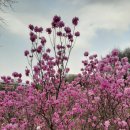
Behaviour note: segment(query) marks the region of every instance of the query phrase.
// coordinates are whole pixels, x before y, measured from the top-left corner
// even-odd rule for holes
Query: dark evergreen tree
[[[130,48],[127,48],[122,51],[120,49],[119,54],[119,56],[120,58],[127,57],[130,64]]]

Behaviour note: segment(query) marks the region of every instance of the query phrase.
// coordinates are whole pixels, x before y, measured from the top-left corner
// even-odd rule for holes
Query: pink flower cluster
[[[29,26],[30,32],[30,39],[32,43],[31,51],[27,50],[24,53],[27,58],[29,66],[30,67],[26,67],[25,72],[26,76],[30,76],[33,82],[26,81],[26,86],[21,86],[19,81],[22,76],[20,73],[15,72],[11,75],[15,78],[7,77],[4,76],[0,78],[6,83],[13,83],[14,81],[18,83],[18,85],[15,89],[7,90],[7,89],[0,91],[0,129],[3,130],[110,130],[129,130],[130,128],[130,65],[128,61],[127,57],[125,57],[120,60],[118,56],[118,50],[114,50],[108,55],[100,60],[99,61],[96,54],[91,55],[86,51],[84,54],[85,59],[82,61],[83,65],[83,68],[81,68],[81,72],[77,76],[70,84],[65,79],[69,71],[68,64],[69,57],[72,50],[75,44],[77,38],[81,34],[77,31],[75,31],[77,25],[78,25],[79,20],[76,16],[72,19],[73,29],[65,25],[65,24],[58,15],[53,17],[51,27],[45,29],[45,30],[41,27],[34,26],[30,24]],[[50,48],[46,48],[49,40],[51,44],[53,52]],[[47,33],[48,39],[44,36],[42,32]]]

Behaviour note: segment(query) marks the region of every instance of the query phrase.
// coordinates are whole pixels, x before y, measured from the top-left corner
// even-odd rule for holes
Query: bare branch
[[[13,10],[13,4],[14,4],[18,1],[16,0],[0,0],[0,13],[5,13],[6,8],[7,9],[9,9]],[[0,16],[0,27],[2,27],[3,23],[5,26],[6,23],[4,18]]]

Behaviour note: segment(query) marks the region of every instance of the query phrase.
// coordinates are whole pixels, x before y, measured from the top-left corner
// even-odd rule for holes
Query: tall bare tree
[[[5,10],[9,8],[14,9],[12,7],[14,3],[16,3],[17,0],[0,0],[0,13],[3,13],[7,11]],[[5,23],[5,20],[3,19],[6,19],[0,16],[0,25],[3,23]]]

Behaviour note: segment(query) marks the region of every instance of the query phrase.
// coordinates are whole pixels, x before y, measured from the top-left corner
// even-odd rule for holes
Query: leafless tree
[[[17,2],[17,0],[0,0],[0,14],[4,13],[5,11],[6,13],[6,9],[11,8],[9,9],[14,9],[12,8],[13,4]],[[0,25],[4,23],[5,23],[5,18],[4,18],[0,16]]]
[[[3,11],[4,11],[5,8],[12,8],[12,6],[15,2],[16,4],[16,0],[0,0],[0,10]]]

